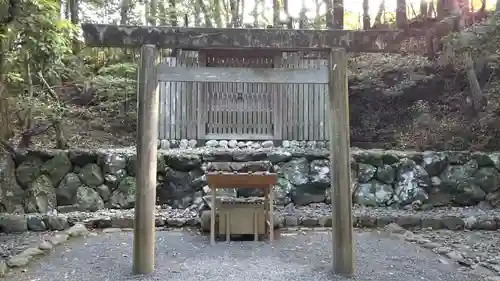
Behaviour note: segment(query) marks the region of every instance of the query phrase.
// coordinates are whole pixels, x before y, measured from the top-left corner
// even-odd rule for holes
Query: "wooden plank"
[[[158,70],[158,80],[163,81],[196,82],[222,82],[231,83],[235,82],[258,83],[290,83],[301,84],[328,83],[328,72],[326,66],[315,70],[297,69],[277,69],[255,68],[197,68],[171,67],[161,63]]]
[[[167,139],[165,129],[165,123],[167,116],[167,112],[165,107],[167,102],[167,100],[166,102],[167,97],[165,89],[165,83],[160,81],[159,86],[159,116],[158,128],[159,126],[158,135],[158,139],[162,140],[163,139]]]
[[[251,173],[230,173],[208,172],[207,175],[207,182],[209,186],[215,186],[218,188],[267,188],[271,185],[275,184],[277,180],[277,174],[273,173],[265,173],[259,172]]]
[[[282,108],[283,104],[282,95],[282,84],[272,85],[273,89],[272,97],[273,113],[272,117],[274,140],[281,140],[283,135],[283,131],[282,122],[283,121],[282,114]],[[273,64],[274,68],[281,69],[283,61],[283,53],[280,52],[273,57]]]
[[[349,125],[349,112],[347,76],[347,58],[346,51],[342,49],[333,49],[330,55],[330,76],[329,91],[330,133],[330,149],[331,153],[330,157],[332,204],[332,233],[333,263],[334,271],[339,274],[345,275],[350,277],[354,272],[354,255],[353,232],[351,184]]]
[[[174,139],[181,139],[180,133],[181,125],[182,106],[181,101],[181,91],[180,86],[181,83],[177,82],[173,82],[175,99],[175,115],[174,127],[175,132]],[[174,81],[176,80],[171,80]]]
[[[304,112],[304,122],[303,120],[304,128],[304,139],[307,140],[314,140],[312,132],[316,124],[312,123],[309,117],[310,113],[309,113],[312,108],[312,102],[315,98],[314,93],[313,91],[310,91],[311,86],[314,86],[309,84],[303,86],[304,104],[303,108]]]
[[[273,137],[273,135],[256,134],[223,134],[211,133],[207,133],[205,137],[207,138],[205,139],[225,139],[246,140],[271,140]]]
[[[134,26],[85,23],[82,26],[83,35],[86,45],[92,47],[136,47],[145,44],[152,44],[162,48],[174,48],[187,50],[220,49],[244,49],[249,50],[266,49],[296,51],[297,50],[325,50],[335,47],[341,47],[353,52],[399,52],[401,42],[409,37],[404,30],[329,30],[304,29],[300,30],[282,29],[224,28],[191,28],[160,26]]]
[[[157,145],[159,109],[158,81],[156,76],[158,51],[155,45],[146,45],[141,47],[141,59],[138,71],[138,120],[137,149],[138,171],[136,179],[135,202],[135,211],[133,243],[133,272],[137,274],[146,274],[154,271],[155,263],[155,214],[157,167]]]
[[[197,86],[197,99],[198,103],[197,114],[197,139],[204,139],[206,134],[207,114],[207,103],[206,99],[208,95],[204,94],[207,88],[205,83],[195,83]],[[198,54],[198,66],[201,68],[205,68],[207,63],[207,59],[206,52],[200,51]]]

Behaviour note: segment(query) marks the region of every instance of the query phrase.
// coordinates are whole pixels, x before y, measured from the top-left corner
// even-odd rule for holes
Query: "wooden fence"
[[[161,78],[163,73],[168,73],[168,68],[185,69],[186,73],[173,80],[164,75],[159,81],[160,104],[159,139],[229,139],[252,140],[281,139],[308,140],[328,140],[328,114],[327,110],[328,96],[327,84],[317,82],[319,73],[326,73],[327,60],[315,57],[307,59],[296,53],[283,53],[268,57],[260,55],[252,57],[247,55],[221,58],[201,53],[183,51],[175,58],[165,58],[159,68]],[[214,76],[239,71],[227,77],[235,78],[238,72],[246,73],[249,77],[243,77],[238,81],[223,81],[216,77],[206,78],[204,74]],[[286,76],[288,80],[280,82],[268,80],[279,69],[290,69]],[[189,81],[184,77],[192,77],[192,73],[200,73],[207,81],[201,82],[193,78]],[[263,71],[251,71],[256,68]],[[308,77],[309,81],[305,81],[303,77]],[[261,75],[266,72],[267,78]],[[250,69],[248,73],[243,70]]]

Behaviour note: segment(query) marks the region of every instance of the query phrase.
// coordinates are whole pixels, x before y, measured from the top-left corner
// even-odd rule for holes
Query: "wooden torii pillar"
[[[264,29],[192,28],[168,27],[124,26],[97,24],[83,24],[82,29],[86,45],[92,47],[119,47],[124,48],[141,47],[141,63],[139,68],[138,91],[139,114],[137,151],[138,157],[134,239],[134,248],[133,269],[135,273],[148,273],[154,271],[155,242],[154,227],[156,168],[156,147],[158,112],[158,101],[156,73],[156,64],[157,48],[174,48],[188,50],[219,49],[238,49],[242,50],[271,49],[283,51],[326,51],[330,53],[329,78],[329,111],[331,115],[330,148],[332,207],[332,234],[333,266],[335,273],[350,276],[354,273],[354,260],[350,173],[349,118],[347,87],[347,60],[346,51],[359,52],[399,52],[400,44],[407,36],[404,31],[392,30],[374,30],[364,31],[342,30],[298,30]]]

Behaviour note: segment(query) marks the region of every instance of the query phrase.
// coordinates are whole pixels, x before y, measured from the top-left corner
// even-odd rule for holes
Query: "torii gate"
[[[344,30],[241,29],[126,26],[96,24],[83,24],[82,29],[86,45],[93,47],[141,47],[141,58],[138,77],[138,132],[137,151],[138,165],[135,213],[133,271],[137,273],[149,273],[154,271],[155,241],[155,216],[157,148],[159,98],[157,88],[156,60],[158,53],[157,48],[175,48],[187,50],[221,49],[242,50],[269,49],[280,51],[329,51],[329,110],[331,115],[330,144],[331,153],[330,157],[332,202],[332,232],[333,266],[335,273],[350,276],[354,273],[354,260],[351,187],[350,174],[349,118],[347,84],[347,62],[346,51],[357,52],[398,52],[402,41],[408,38],[407,34],[400,30],[368,30],[364,31]]]

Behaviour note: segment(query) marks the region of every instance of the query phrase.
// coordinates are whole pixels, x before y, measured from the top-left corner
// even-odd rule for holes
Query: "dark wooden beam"
[[[219,49],[278,49],[291,51],[310,50],[325,50],[336,47],[343,48],[351,52],[399,52],[401,42],[408,37],[404,31],[398,30],[298,30],[276,29],[257,29],[241,28],[237,29],[227,28],[202,28],[132,26],[97,24],[86,24],[82,25],[83,35],[87,46],[96,47],[121,47],[125,48],[136,47],[146,44],[152,44],[162,48],[178,48],[186,50]]]

